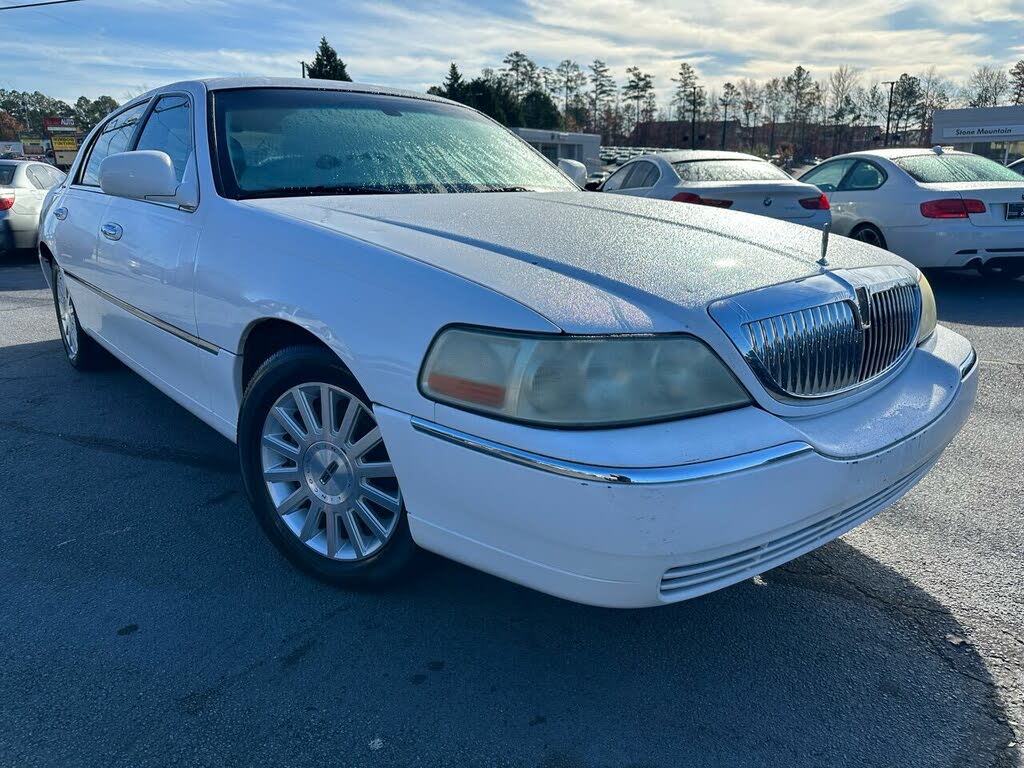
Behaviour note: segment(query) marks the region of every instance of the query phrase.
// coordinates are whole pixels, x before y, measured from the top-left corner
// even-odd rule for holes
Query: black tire
[[[70,326],[66,329],[58,294],[58,280],[66,280],[56,263],[51,263],[51,289],[59,332],[67,360],[76,369],[82,371],[102,370],[111,366],[112,358],[109,353],[86,333],[79,322],[72,299],[68,295],[68,301],[72,309],[68,322],[74,325],[73,334],[78,343],[72,344],[69,330]]]
[[[1011,261],[1005,259],[987,262],[978,266],[978,271],[984,276],[991,279],[1012,280],[1024,276],[1024,258],[1019,258]]]
[[[272,355],[257,369],[243,396],[237,436],[241,473],[250,504],[261,526],[278,550],[290,561],[306,572],[332,585],[354,588],[371,588],[390,584],[409,571],[417,558],[418,550],[409,532],[406,510],[403,502],[392,534],[379,550],[364,559],[351,561],[338,560],[316,551],[301,541],[278,512],[263,477],[262,452],[263,426],[271,409],[283,395],[295,387],[315,381],[338,387],[353,395],[372,411],[370,401],[351,373],[327,350],[313,346],[287,347]]]
[[[887,244],[884,236],[878,228],[870,224],[862,224],[855,228],[851,233],[851,238],[888,251]]]

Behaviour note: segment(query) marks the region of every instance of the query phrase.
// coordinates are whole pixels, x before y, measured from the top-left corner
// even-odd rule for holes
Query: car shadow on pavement
[[[0,697],[19,706],[0,708],[0,740],[13,763],[140,764],[147,757],[187,764],[491,765],[579,768],[586,766],[1013,766],[1012,734],[987,666],[947,607],[893,569],[840,540],[761,577],[686,603],[651,610],[623,611],[572,605],[429,555],[417,575],[391,591],[349,592],[327,587],[293,570],[265,540],[246,505],[234,466],[234,447],[123,367],[88,376],[70,370],[57,339],[0,348],[0,485],[8,514],[0,518],[4,604]],[[42,726],[60,711],[61,729]],[[60,471],[41,472],[37,456]]]
[[[926,270],[926,274],[935,294],[940,321],[985,326],[1024,326],[1024,278],[1013,280],[985,277],[974,271]]]

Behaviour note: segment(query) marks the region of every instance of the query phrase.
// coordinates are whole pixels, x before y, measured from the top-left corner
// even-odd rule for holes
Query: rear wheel
[[[851,234],[851,238],[882,249],[887,249],[886,241],[881,231],[873,225],[869,224],[864,224],[855,228]]]
[[[68,289],[67,279],[63,270],[54,263],[52,271],[52,280],[54,303],[63,344],[67,359],[72,366],[80,370],[95,370],[103,367],[111,361],[108,353],[83,331],[79,321],[73,300]]]
[[[1024,275],[1024,258],[1019,258],[1012,260],[1005,259],[989,261],[978,266],[978,271],[986,277],[996,279],[1005,279],[1010,280],[1015,279]]]
[[[376,585],[393,581],[408,569],[416,553],[396,475],[368,399],[351,374],[326,350],[306,346],[286,348],[270,357],[256,372],[243,400],[237,437],[243,478],[256,517],[279,550],[302,569],[330,583],[346,586]]]

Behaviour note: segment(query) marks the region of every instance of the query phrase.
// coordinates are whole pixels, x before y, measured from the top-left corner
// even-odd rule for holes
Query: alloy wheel
[[[854,234],[853,238],[860,241],[879,248],[885,249],[885,244],[879,232],[873,228],[867,227],[860,230]]]
[[[68,356],[73,358],[77,355],[79,346],[78,335],[78,325],[74,306],[68,290],[63,270],[58,269],[56,276],[56,290],[58,306],[58,312],[62,336],[66,345]]]
[[[383,443],[381,435],[371,409],[352,393],[334,385],[313,382],[292,387],[279,397],[265,418],[261,438],[261,467],[263,480],[274,507],[290,531],[309,548],[326,557],[349,562],[367,559],[379,551],[394,535],[401,515],[402,501],[394,469]]]

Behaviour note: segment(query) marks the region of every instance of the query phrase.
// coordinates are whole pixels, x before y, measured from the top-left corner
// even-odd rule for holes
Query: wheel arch
[[[52,252],[46,244],[47,243],[40,241],[38,249],[38,257],[42,271],[48,287],[52,289],[52,272],[55,262],[55,258]]]
[[[301,345],[318,347],[330,353],[354,376],[356,375],[331,345],[307,327],[295,322],[274,317],[256,319],[247,326],[239,341],[239,392],[244,393],[253,376],[263,362],[278,351],[287,347]]]

